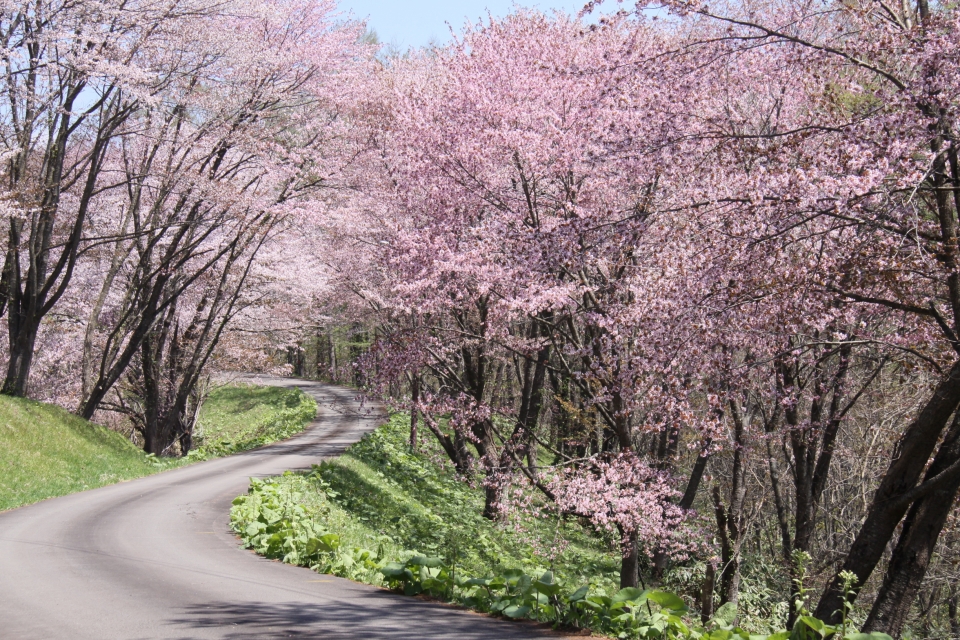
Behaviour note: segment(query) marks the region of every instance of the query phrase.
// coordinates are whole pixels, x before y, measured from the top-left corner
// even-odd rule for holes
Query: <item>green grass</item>
[[[202,406],[194,436],[196,452],[193,457],[210,457],[221,456],[258,447],[290,437],[302,431],[315,417],[317,410],[316,402],[297,388],[288,388],[247,385],[225,385],[212,390]]]
[[[0,511],[55,497],[144,476],[193,461],[220,456],[252,448],[289,437],[301,431],[315,416],[317,403],[297,389],[249,386],[226,386],[213,389],[200,414],[196,450],[186,459],[159,459],[146,455],[122,435],[84,420],[58,407],[25,399],[0,396],[0,503]]]
[[[436,555],[466,574],[489,575],[508,569],[519,569],[534,575],[549,569],[566,582],[616,590],[620,560],[613,548],[572,522],[559,523],[556,519],[526,518],[518,522],[494,523],[482,517],[483,490],[457,479],[447,464],[438,464],[440,453],[431,441],[419,455],[407,449],[407,418],[396,414],[391,421],[349,448],[342,456],[317,466],[311,474],[289,474],[253,484],[250,496],[239,498],[233,513],[233,525],[249,545],[264,553],[302,564],[310,564],[292,541],[285,546],[268,531],[255,524],[265,509],[287,521],[285,534],[295,538],[309,528],[311,535],[328,533],[338,536],[341,547],[359,557],[367,550],[373,562],[341,575],[376,584],[383,583],[377,567],[385,561],[404,560],[416,554]],[[551,551],[559,537],[567,542],[561,553]]]
[[[0,466],[4,471],[0,476],[0,511],[54,497],[143,476],[170,467],[168,463],[149,458],[120,434],[86,421],[58,407],[25,399],[0,396]]]

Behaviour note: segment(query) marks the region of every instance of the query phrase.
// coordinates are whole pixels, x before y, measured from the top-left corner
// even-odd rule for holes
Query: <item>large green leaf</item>
[[[647,600],[651,601],[670,611],[683,612],[687,610],[687,607],[682,599],[675,594],[669,592],[654,590],[647,593]]]
[[[589,585],[582,586],[569,596],[568,601],[572,603],[580,601],[586,598],[589,592]]]
[[[587,600],[595,603],[601,606],[605,607],[609,607],[612,603],[612,598],[605,596],[596,594],[588,597]]]
[[[319,537],[312,537],[307,541],[306,548],[308,555],[313,555],[320,552],[329,553],[337,550],[340,546],[340,537],[336,534],[326,534]]]
[[[547,596],[554,596],[558,594],[561,588],[559,584],[556,583],[552,572],[548,571],[542,575],[540,579],[534,582],[533,586],[538,592]]]
[[[491,579],[487,578],[470,578],[462,583],[463,585],[470,586],[483,586],[485,587],[491,584]]]
[[[889,635],[879,632],[873,632],[869,633],[860,633],[848,634],[844,636],[844,640],[893,640]]]
[[[631,601],[638,601],[642,602],[648,595],[650,591],[632,587],[626,587],[613,596],[611,602],[615,603]]]
[[[503,614],[508,617],[513,618],[524,618],[531,612],[531,608],[527,606],[512,605],[503,609]]]
[[[443,564],[441,559],[437,557],[430,557],[418,555],[408,559],[408,565],[412,565],[433,568],[439,567]]]
[[[264,507],[262,510],[262,514],[261,517],[265,519],[265,524],[272,524],[277,522],[282,519],[282,514],[272,509]]]
[[[824,622],[811,616],[800,616],[794,628],[795,635],[799,635],[803,633],[801,628],[805,627],[821,637],[825,638],[828,634],[828,631],[831,631]]]
[[[508,569],[503,571],[501,575],[504,580],[505,584],[511,586],[511,587],[516,586],[521,582],[521,580],[527,577],[520,569]]]
[[[402,580],[413,580],[413,573],[402,564],[394,562],[390,562],[380,569],[380,571],[385,577]]]

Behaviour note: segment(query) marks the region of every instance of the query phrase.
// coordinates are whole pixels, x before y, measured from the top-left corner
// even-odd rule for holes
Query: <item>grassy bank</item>
[[[481,517],[484,492],[457,479],[448,465],[438,464],[438,453],[429,446],[417,455],[407,449],[407,425],[405,416],[394,416],[391,421],[349,448],[342,456],[316,466],[311,474],[293,474],[254,483],[251,495],[239,498],[233,514],[234,527],[244,533],[262,532],[247,539],[266,553],[277,540],[263,534],[258,518],[266,509],[277,513],[290,511],[301,526],[337,536],[342,549],[363,549],[380,559],[411,557],[418,554],[440,557],[466,573],[517,569],[529,573],[550,571],[563,580],[611,589],[618,581],[619,560],[610,547],[570,522],[530,519],[504,526]],[[383,583],[382,574],[375,570],[356,575],[374,583]],[[286,561],[302,561],[295,552]],[[563,538],[562,550],[554,547]]]
[[[169,463],[148,457],[122,435],[84,420],[58,407],[20,398],[0,396],[0,469],[0,511],[54,497],[147,475],[168,467]]]
[[[667,615],[670,606],[683,607],[675,596],[655,605],[660,592],[618,591],[619,558],[612,546],[573,522],[532,518],[501,525],[482,518],[483,492],[480,486],[471,487],[457,478],[430,442],[422,453],[412,454],[407,447],[407,424],[405,416],[394,416],[390,422],[348,449],[342,456],[316,466],[309,474],[288,473],[272,479],[253,480],[249,494],[235,499],[231,523],[247,546],[264,555],[363,582],[392,587],[411,594],[423,592],[485,611],[513,617],[533,617],[544,621],[583,622],[592,617],[590,607],[621,610],[637,598],[651,598],[651,613]],[[571,617],[570,597],[575,596],[579,613]],[[634,608],[630,618],[636,623],[640,610]]]
[[[317,410],[316,402],[298,389],[249,385],[227,385],[213,389],[202,406],[194,436],[195,448],[190,457],[202,459],[227,455],[251,449],[288,438],[302,431],[315,417]]]
[[[0,491],[0,511],[55,497],[144,476],[192,461],[225,455],[259,446],[289,437],[302,430],[314,418],[317,403],[297,389],[248,386],[223,386],[213,390],[200,413],[196,452],[186,460],[160,459],[146,455],[122,435],[84,420],[58,407],[25,399],[0,396]]]

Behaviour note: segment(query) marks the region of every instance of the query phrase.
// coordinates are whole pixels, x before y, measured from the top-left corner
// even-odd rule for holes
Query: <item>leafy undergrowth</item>
[[[437,461],[436,450],[412,455],[406,447],[407,425],[404,416],[394,416],[390,422],[348,449],[341,457],[315,466],[310,473],[292,473],[269,479],[252,479],[249,493],[234,500],[230,523],[248,548],[268,557],[363,582],[385,586],[410,595],[425,594],[482,611],[513,618],[529,618],[565,627],[586,628],[620,638],[759,638],[732,626],[737,612],[726,606],[704,628],[690,612],[682,598],[666,591],[617,588],[618,559],[607,544],[575,525],[528,518],[520,528],[495,524],[481,517],[482,489],[467,486]],[[804,616],[792,633],[783,632],[768,637],[772,640],[839,637],[845,634]],[[557,553],[557,534],[570,543]],[[872,637],[847,633],[847,639]]]
[[[263,510],[286,514],[295,521],[294,528],[335,534],[341,542],[341,555],[353,548],[369,550],[377,559],[411,557],[419,553],[442,557],[463,572],[476,573],[492,570],[517,569],[533,573],[550,570],[563,580],[590,582],[596,587],[611,588],[617,581],[619,562],[608,547],[574,525],[564,524],[562,535],[571,542],[562,553],[552,559],[538,546],[548,546],[557,532],[557,521],[528,521],[521,532],[495,524],[482,517],[483,490],[465,485],[446,467],[436,463],[435,451],[429,449],[416,455],[407,449],[405,418],[395,415],[391,421],[349,448],[342,456],[316,466],[310,474],[289,474],[268,480],[253,480],[250,495],[241,497],[233,511],[234,527],[246,536],[250,545],[267,552],[268,539],[276,539],[258,530],[258,514]],[[350,577],[382,585],[383,579],[375,562],[366,572],[360,570]],[[301,562],[296,550],[286,561]],[[279,550],[270,548],[269,555],[277,556]]]
[[[193,460],[224,456],[251,449],[288,438],[301,432],[315,417],[317,410],[316,402],[297,388],[270,387],[250,385],[227,385],[213,389],[202,406],[194,436],[195,446],[188,457]]]
[[[146,455],[122,435],[84,420],[58,407],[20,398],[0,396],[0,469],[0,511],[36,502],[44,499],[81,491],[151,474],[178,464],[174,461],[159,460]]]

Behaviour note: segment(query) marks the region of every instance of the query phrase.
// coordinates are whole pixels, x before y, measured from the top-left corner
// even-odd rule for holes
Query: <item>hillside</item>
[[[29,400],[0,396],[0,511],[55,497],[143,476],[186,463],[223,456],[257,447],[290,437],[302,431],[316,413],[316,403],[298,389],[287,389],[246,385],[230,385],[213,389],[201,409],[195,448],[186,459],[159,459],[146,455],[122,435],[84,420],[58,407]]]
[[[146,475],[170,466],[150,458],[119,434],[84,420],[58,407],[24,399],[0,396],[0,486],[0,511],[46,499]]]

